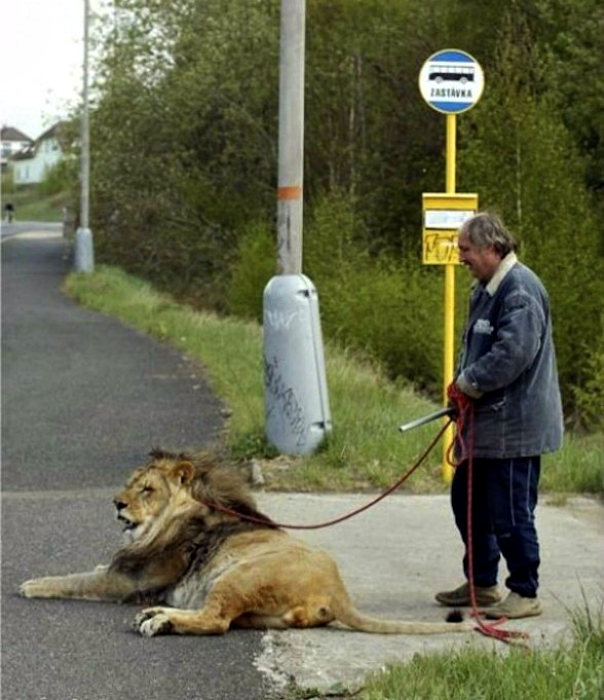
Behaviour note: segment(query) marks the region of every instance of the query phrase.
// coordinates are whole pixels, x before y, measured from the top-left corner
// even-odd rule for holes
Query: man
[[[467,421],[461,443],[473,453],[472,488],[472,543],[474,581],[476,600],[489,618],[520,618],[542,614],[538,596],[539,545],[534,519],[542,454],[561,447],[563,430],[562,413],[548,295],[539,278],[515,257],[515,241],[497,216],[481,212],[464,223],[459,232],[458,244],[460,260],[477,280],[471,296],[469,317],[463,338],[463,347],[454,382],[456,388],[473,401],[474,424],[472,445]],[[451,501],[457,527],[467,545],[468,454],[460,454],[452,485]],[[463,564],[466,582],[456,589],[437,593],[436,600],[449,606],[470,605],[467,546]],[[505,582],[510,592],[504,601],[496,584],[500,554],[504,557],[510,574]]]

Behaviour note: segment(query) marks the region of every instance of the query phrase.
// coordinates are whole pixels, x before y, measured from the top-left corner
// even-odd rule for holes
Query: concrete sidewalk
[[[462,545],[457,536],[447,496],[393,495],[365,513],[334,527],[304,533],[302,538],[330,551],[338,561],[350,592],[359,609],[377,616],[415,620],[442,621],[448,611],[433,600],[434,592],[463,583],[461,571]],[[593,612],[602,611],[604,596],[604,510],[600,502],[577,497],[562,507],[544,504],[537,508],[537,523],[542,549],[541,584],[540,595],[546,612],[540,617],[506,623],[505,628],[527,631],[530,646],[554,645],[570,636],[572,626],[571,613],[585,608],[587,602]],[[302,632],[271,632],[264,636],[264,652],[259,665],[281,683],[293,678],[298,686],[326,690],[339,684],[352,689],[370,672],[380,671],[386,663],[409,660],[417,653],[444,651],[470,644],[506,651],[505,645],[477,634],[421,636],[366,635],[333,629],[319,629]],[[369,501],[368,495],[261,494],[258,501],[275,520],[293,523],[316,523],[345,513]],[[506,577],[503,565],[501,581]]]
[[[63,239],[34,233],[12,239],[3,244],[3,496],[2,638],[3,698],[10,700],[108,700],[122,696],[135,700],[261,700],[296,686],[325,692],[339,684],[350,689],[391,661],[406,661],[416,653],[445,650],[469,644],[507,648],[478,635],[400,636],[362,634],[334,628],[263,633],[238,630],[221,637],[143,639],[129,630],[135,608],[70,601],[30,601],[14,595],[20,582],[33,576],[83,570],[107,560],[121,539],[110,498],[155,443],[174,449],[214,444],[221,428],[220,407],[204,382],[203,371],[178,353],[109,318],[78,307],[60,292],[61,279],[68,270]],[[434,592],[461,583],[462,546],[456,533],[447,497],[394,495],[355,518],[334,527],[292,535],[328,549],[338,562],[352,597],[359,609],[377,616],[440,622],[448,612],[433,601]],[[587,605],[600,610],[604,596],[604,507],[593,500],[576,498],[561,508],[542,501],[537,514],[542,549],[541,594],[545,609],[544,616],[507,624],[509,628],[526,630],[534,646],[554,644],[569,636],[572,612]],[[278,521],[311,525],[345,513],[368,501],[371,496],[256,493],[261,509]]]

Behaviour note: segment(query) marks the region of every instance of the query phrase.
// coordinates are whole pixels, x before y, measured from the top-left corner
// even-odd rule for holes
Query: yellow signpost
[[[447,405],[447,388],[454,378],[454,327],[455,265],[459,263],[457,244],[457,233],[460,226],[478,211],[478,195],[470,193],[456,193],[456,114],[466,111],[474,106],[482,94],[484,79],[482,69],[476,60],[467,53],[450,48],[432,55],[423,65],[419,78],[420,91],[427,103],[434,109],[446,115],[446,193],[423,193],[423,263],[429,265],[443,265],[445,269],[444,300],[444,354],[443,377],[443,403]],[[446,457],[453,439],[453,430],[450,425],[444,436],[442,468],[443,477],[448,483],[452,478],[452,469]]]
[[[450,192],[445,193],[423,193],[423,263],[431,265],[445,265],[444,304],[444,355],[443,378],[443,403],[447,403],[447,388],[453,379],[454,369],[454,329],[455,265],[459,263],[457,243],[458,229],[464,222],[478,211],[478,195],[474,193],[454,193],[454,180]],[[451,425],[444,434],[442,471],[444,480],[450,481],[452,477],[451,467],[446,458],[453,436]],[[456,115],[448,115],[446,120],[454,120]]]

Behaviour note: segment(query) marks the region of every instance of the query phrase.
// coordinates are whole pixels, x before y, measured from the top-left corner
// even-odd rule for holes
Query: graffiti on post
[[[423,237],[423,264],[459,264],[459,259],[457,241],[458,236],[457,231],[438,230],[424,230]]]
[[[278,310],[265,310],[265,325],[269,326],[276,331],[288,330],[299,316],[300,315],[299,311],[295,311],[292,313],[288,313]]]
[[[308,429],[304,409],[293,388],[287,385],[280,371],[278,357],[273,357],[270,361],[265,355],[264,360],[264,380],[266,389],[273,396],[273,406],[271,410],[279,407],[291,431],[296,439],[296,446],[302,448],[306,444]]]

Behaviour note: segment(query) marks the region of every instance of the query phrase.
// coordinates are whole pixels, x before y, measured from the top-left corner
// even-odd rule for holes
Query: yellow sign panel
[[[457,232],[460,226],[469,218],[476,214],[478,207],[478,194],[442,193],[423,193],[423,263],[434,265],[458,264]]]
[[[459,258],[457,244],[457,231],[450,231],[423,230],[423,264],[437,265],[452,264],[459,264]]]

